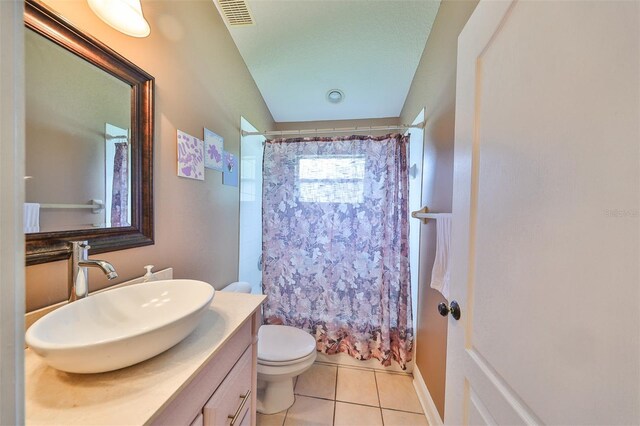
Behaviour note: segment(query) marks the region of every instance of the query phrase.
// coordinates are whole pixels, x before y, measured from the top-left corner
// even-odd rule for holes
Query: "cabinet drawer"
[[[203,409],[204,421],[204,426],[211,426],[230,425],[233,417],[235,419],[234,426],[240,426],[241,422],[251,407],[251,396],[250,392],[252,383],[252,351],[250,346],[240,358],[213,395],[205,405]]]
[[[250,426],[251,422],[251,412],[249,411],[248,410],[245,414],[241,424],[239,425],[242,426]]]

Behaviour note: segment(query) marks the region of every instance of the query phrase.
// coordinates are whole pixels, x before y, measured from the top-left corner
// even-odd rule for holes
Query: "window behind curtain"
[[[354,204],[364,202],[364,196],[365,156],[300,156],[297,161],[299,201],[304,202],[327,203],[349,203]]]

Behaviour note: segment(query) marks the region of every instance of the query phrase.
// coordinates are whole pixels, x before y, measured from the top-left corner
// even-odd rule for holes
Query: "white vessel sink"
[[[99,373],[123,368],[148,359],[170,348],[188,336],[196,327],[213,299],[215,291],[212,286],[202,281],[188,280],[166,280],[133,285],[99,293],[66,305],[46,315],[33,324],[26,333],[26,344],[49,365],[59,370],[75,373]]]

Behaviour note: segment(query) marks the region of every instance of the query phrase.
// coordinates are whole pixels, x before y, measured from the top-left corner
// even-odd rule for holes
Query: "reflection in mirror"
[[[26,0],[24,12],[26,57],[26,145],[27,169],[25,214],[26,264],[31,265],[69,258],[69,241],[88,240],[93,254],[153,244],[153,106],[154,80],[152,76],[98,40],[78,29],[37,0]]]
[[[26,30],[25,44],[26,128],[26,199],[30,209],[40,209],[31,216],[35,219],[26,224],[25,232],[50,232],[80,229],[129,226],[131,222],[131,148],[129,141],[131,122],[131,86],[31,30]]]

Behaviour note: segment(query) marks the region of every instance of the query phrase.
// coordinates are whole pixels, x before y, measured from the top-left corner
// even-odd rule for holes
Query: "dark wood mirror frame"
[[[91,247],[90,253],[100,253],[154,244],[153,199],[153,152],[154,78],[98,40],[81,32],[59,15],[42,4],[34,0],[26,0],[24,18],[25,26],[131,86],[131,226],[125,227],[87,229],[26,234],[26,266],[69,258],[70,252],[67,242],[73,240],[89,240]]]

